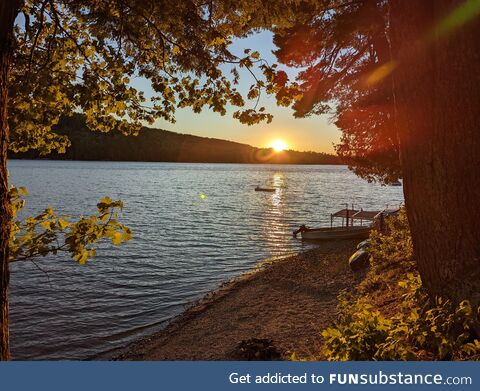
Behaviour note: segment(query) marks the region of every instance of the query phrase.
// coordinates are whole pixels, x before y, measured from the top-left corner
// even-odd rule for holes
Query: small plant
[[[372,311],[372,307],[361,303],[357,303],[350,313],[344,314],[340,322],[333,328],[329,328],[323,331],[322,335],[326,342],[324,353],[327,359],[343,361],[350,360],[371,360],[376,353],[379,344],[383,343],[386,339],[391,326],[390,321],[382,316],[379,311]]]

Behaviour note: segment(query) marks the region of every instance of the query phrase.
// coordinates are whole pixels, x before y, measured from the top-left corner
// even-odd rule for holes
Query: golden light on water
[[[288,148],[287,144],[282,140],[277,139],[272,142],[269,147],[274,149],[276,153],[277,152],[280,152]]]
[[[285,249],[282,238],[284,238],[289,229],[288,224],[285,218],[285,214],[287,206],[285,199],[286,178],[283,172],[278,171],[273,173],[269,179],[265,181],[266,185],[277,189],[276,192],[266,195],[263,213],[261,220],[263,224],[263,237],[268,246],[271,256],[278,256],[284,253]]]

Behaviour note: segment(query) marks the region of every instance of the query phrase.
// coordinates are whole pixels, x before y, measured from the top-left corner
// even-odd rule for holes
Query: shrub
[[[412,263],[413,255],[413,248],[412,241],[405,209],[403,207],[396,215],[385,218],[386,232],[372,231],[370,238],[370,245],[369,249],[373,266],[380,267],[384,267],[397,262],[408,262]]]
[[[455,304],[441,298],[429,299],[422,285],[420,277],[415,269],[412,257],[412,245],[405,212],[403,209],[396,218],[390,218],[386,221],[387,233],[372,233],[370,250],[372,255],[372,268],[355,295],[343,293],[339,297],[339,318],[334,327],[326,329],[322,333],[324,340],[324,357],[329,360],[480,360],[480,341],[475,331],[476,325],[480,324],[479,310],[472,307],[468,301]],[[396,310],[393,315],[388,316],[372,305],[374,296],[391,294],[392,286],[399,290],[395,300]],[[389,280],[378,283],[382,278]],[[383,287],[384,292],[378,292]]]
[[[343,318],[335,327],[324,330],[322,335],[326,342],[324,352],[327,359],[343,361],[350,360],[371,360],[376,353],[379,344],[383,343],[386,339],[391,326],[390,321],[382,316],[379,311],[372,311],[370,306],[357,302],[351,313],[343,314]]]

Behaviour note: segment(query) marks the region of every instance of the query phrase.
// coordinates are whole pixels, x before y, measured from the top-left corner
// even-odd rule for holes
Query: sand
[[[248,273],[226,284],[218,290],[211,293],[176,318],[163,330],[156,334],[135,343],[116,359],[126,360],[225,360],[238,359],[238,345],[244,340],[255,338],[272,340],[275,348],[282,352],[283,357],[288,357],[294,352],[300,359],[321,359],[321,330],[333,324],[336,317],[337,295],[341,290],[354,287],[359,281],[359,277],[352,272],[348,265],[348,258],[354,251],[358,240],[323,242],[317,248],[286,258],[267,262],[255,272]]]

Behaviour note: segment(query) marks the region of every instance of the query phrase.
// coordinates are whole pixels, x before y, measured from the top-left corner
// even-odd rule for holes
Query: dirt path
[[[272,339],[274,346],[285,352],[295,352],[300,358],[318,358],[320,341],[319,332],[334,321],[336,314],[337,295],[342,289],[355,286],[356,278],[349,268],[347,260],[354,250],[357,241],[323,242],[318,248],[295,256],[275,261],[255,273],[248,274],[226,285],[218,291],[213,292],[173,321],[163,330],[157,334],[133,344],[127,352],[117,358],[125,360],[225,360],[232,359],[235,348],[241,341],[253,338],[263,338]]]

